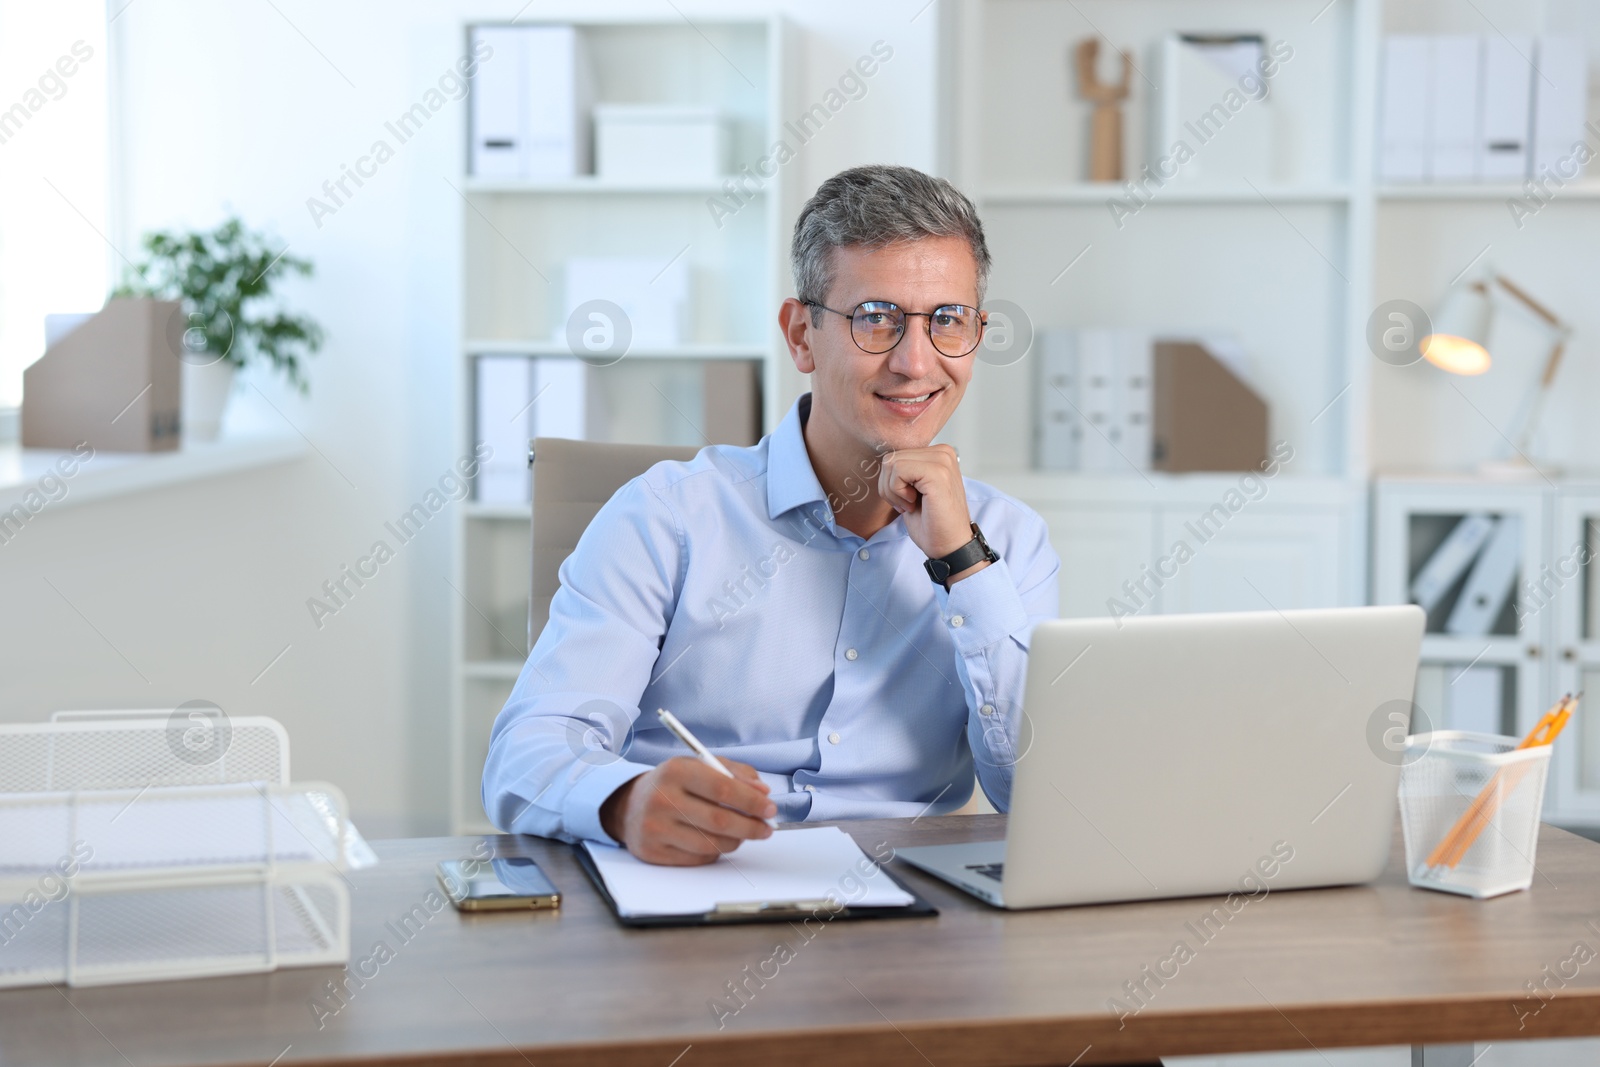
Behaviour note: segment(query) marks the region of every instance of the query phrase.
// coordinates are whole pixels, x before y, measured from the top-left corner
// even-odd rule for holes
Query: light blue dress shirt
[[[1058,560],[1039,514],[990,486],[965,478],[968,509],[1001,559],[946,590],[932,582],[900,516],[866,540],[834,524],[833,509],[875,487],[876,466],[827,493],[814,472],[801,434],[811,396],[802,396],[774,432],[753,447],[708,446],[689,462],[662,462],[621,488],[598,513],[561,569],[548,620],[493,728],[481,791],[490,820],[504,831],[614,843],[598,821],[600,804],[627,780],[686,750],[656,719],[657,708],[672,710],[716,755],[742,761],[759,770],[783,821],[909,816],[955,810],[970,798],[974,771],[995,808],[1007,810],[1013,766],[1026,745],[1020,710],[1030,630],[1058,613]]]

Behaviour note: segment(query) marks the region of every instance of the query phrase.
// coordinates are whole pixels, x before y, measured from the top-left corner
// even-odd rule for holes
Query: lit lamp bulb
[[[1422,340],[1420,350],[1424,358],[1444,371],[1461,376],[1474,376],[1484,374],[1491,367],[1491,359],[1486,347],[1491,321],[1492,305],[1487,287],[1482,281],[1478,281],[1466,286],[1452,290],[1438,316],[1434,331]]]
[[[1461,376],[1474,376],[1483,374],[1490,368],[1491,360],[1488,352],[1482,345],[1468,338],[1448,334],[1434,333],[1424,338],[1421,347],[1422,356],[1441,370]]]

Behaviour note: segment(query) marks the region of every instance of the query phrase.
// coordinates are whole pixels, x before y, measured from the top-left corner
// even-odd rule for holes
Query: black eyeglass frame
[[[908,312],[892,301],[874,299],[861,301],[851,312],[843,312],[815,301],[804,301],[807,306],[819,308],[850,320],[852,327],[851,336],[858,349],[868,354],[881,355],[893,351],[904,338],[906,332],[905,323],[901,324],[899,334],[889,347],[877,352],[866,349],[856,337],[853,327],[855,315],[868,304],[879,304],[886,305],[900,312],[904,319],[922,316],[925,320],[925,332],[932,346],[942,357],[953,359],[961,359],[971,355],[981,344],[987,324],[983,310],[971,306],[952,303],[938,306],[929,312]],[[945,352],[933,341],[931,333],[931,318],[949,308],[970,308],[978,314],[979,328],[973,345],[965,351],[954,355]]]

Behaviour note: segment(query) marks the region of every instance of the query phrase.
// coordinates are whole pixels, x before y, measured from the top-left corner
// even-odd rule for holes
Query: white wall
[[[111,237],[130,257],[147,229],[210,226],[230,211],[276,233],[316,264],[316,277],[289,288],[290,302],[325,326],[328,344],[313,362],[311,399],[303,404],[267,377],[255,379],[316,448],[307,459],[287,466],[118,500],[47,510],[0,553],[0,720],[28,722],[63,707],[153,706],[209,698],[232,714],[273,714],[290,729],[296,778],[330,779],[349,793],[357,822],[372,836],[445,830],[450,586],[446,584],[453,524],[442,514],[319,632],[304,602],[384,533],[382,523],[410,507],[462,451],[451,430],[456,401],[461,201],[446,180],[458,183],[463,157],[463,106],[448,104],[336,213],[315,226],[304,202],[382,134],[382,124],[414,103],[462,53],[462,22],[513,18],[524,2],[378,3],[278,0],[275,5],[138,0],[113,22],[113,124],[117,129]],[[841,167],[873,160],[934,167],[935,9],[918,0],[873,4],[812,0],[803,3],[677,4],[690,18],[784,10],[800,33],[805,60],[795,92],[809,103],[879,37],[896,50],[867,90],[790,164],[806,190]],[[596,4],[560,10],[542,2],[523,17],[591,15]],[[647,17],[674,17],[669,6],[643,3],[606,7]],[[258,681],[251,682],[286,644],[290,651]]]

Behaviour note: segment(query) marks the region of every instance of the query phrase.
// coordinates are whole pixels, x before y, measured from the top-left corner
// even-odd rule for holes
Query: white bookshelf
[[[1384,185],[1377,188],[1378,199],[1385,201],[1477,201],[1501,203],[1513,200],[1522,200],[1530,194],[1522,185],[1491,183],[1487,184],[1442,184]],[[1600,200],[1600,180],[1586,179],[1568,183],[1560,188],[1551,187],[1551,196],[1556,200],[1591,201]]]
[[[705,360],[764,360],[770,353],[770,347],[753,344],[736,344],[690,343],[664,348],[630,348],[625,358],[632,360],[656,359]],[[485,355],[525,355],[535,357],[567,358],[573,354],[564,343],[545,340],[521,339],[476,339],[467,341],[463,346],[467,358]]]
[[[560,334],[561,263],[571,256],[638,256],[687,261],[693,281],[687,340],[671,347],[631,347],[620,363],[591,371],[602,387],[652,409],[665,409],[649,386],[678,381],[712,361],[749,360],[761,366],[763,432],[775,424],[795,386],[786,376],[773,310],[789,290],[786,225],[793,217],[788,168],[781,168],[732,215],[716,226],[706,200],[726,195],[722,182],[617,181],[586,174],[562,180],[507,180],[461,175],[462,307],[455,437],[468,453],[474,432],[474,361],[482,356],[518,355],[544,359],[574,358]],[[730,171],[765,155],[787,115],[788,83],[796,67],[794,39],[782,18],[596,18],[584,6],[568,4],[517,21],[577,25],[593,72],[596,103],[712,104],[730,119]],[[491,830],[480,804],[481,773],[491,726],[521,671],[532,637],[528,632],[531,505],[478,502],[474,497],[460,509],[454,548],[453,661],[451,821],[456,834]],[[640,417],[641,408],[614,419],[607,439],[667,444],[704,443],[691,417],[664,410],[657,419]],[[462,36],[493,20],[469,20]]]
[[[1021,305],[1037,328],[1111,326],[1175,334],[1229,333],[1239,338],[1251,362],[1252,384],[1270,405],[1270,438],[1292,442],[1297,456],[1233,535],[1196,554],[1188,581],[1211,592],[1183,599],[1183,611],[1234,606],[1242,567],[1278,568],[1265,589],[1279,608],[1369,600],[1369,483],[1375,471],[1422,464],[1459,466],[1485,456],[1498,437],[1437,370],[1383,366],[1366,346],[1367,319],[1381,302],[1400,297],[1433,309],[1453,280],[1473,263],[1492,263],[1574,317],[1593,302],[1579,294],[1591,272],[1573,269],[1600,235],[1600,179],[1568,181],[1523,229],[1516,228],[1505,204],[1527,194],[1513,184],[1392,185],[1374,179],[1381,38],[1394,32],[1491,32],[1560,32],[1600,38],[1600,12],[1484,0],[1482,12],[1443,0],[1350,0],[1306,7],[1267,0],[1075,0],[955,0],[942,4],[941,170],[976,198],[995,260],[988,296]],[[1277,155],[1265,172],[1246,181],[1201,186],[1168,181],[1119,226],[1107,203],[1127,196],[1120,183],[1086,182],[1089,105],[1077,97],[1072,47],[1081,37],[1099,36],[1102,53],[1127,48],[1138,67],[1124,111],[1125,175],[1137,181],[1146,162],[1154,44],[1167,32],[1258,32],[1295,48],[1270,84],[1278,120]],[[1035,369],[1026,358],[1008,366],[978,366],[967,401],[947,432],[969,472],[1015,492],[1050,517],[1066,566],[1082,580],[1063,594],[1067,613],[1104,613],[1107,594],[1143,556],[1164,552],[1163,519],[1205,500],[1218,478],[1089,475],[1031,470]],[[1517,357],[1496,381],[1463,385],[1475,406],[1508,425],[1527,378]],[[1578,461],[1594,451],[1579,414],[1564,451],[1557,441],[1553,458]],[[1595,354],[1580,324],[1564,370],[1569,382]],[[1336,572],[1332,585],[1300,577],[1317,569]],[[1331,536],[1307,538],[1308,521]]]
[[[462,182],[462,188],[469,193],[518,195],[525,194],[556,195],[689,195],[702,196],[723,194],[722,182],[667,182],[608,179],[592,175],[556,180],[528,180],[468,177]],[[749,195],[762,196],[763,190],[748,189]]]
[[[1169,205],[1316,203],[1340,204],[1349,201],[1350,187],[1338,184],[1285,186],[1268,184],[1255,187],[1187,188],[1175,186],[1163,189],[1151,198],[1150,207]],[[1104,206],[1109,200],[1123,196],[1123,187],[1118,183],[1078,182],[1052,185],[1007,186],[1001,185],[988,189],[982,195],[983,203],[990,205],[1066,204]]]
[[[941,127],[958,133],[944,145],[944,168],[979,204],[995,259],[988,298],[1009,300],[1025,309],[1035,328],[1111,326],[1171,334],[1233,334],[1251,359],[1251,384],[1269,403],[1271,440],[1291,442],[1296,457],[1160,595],[1152,610],[1212,610],[1358,603],[1366,600],[1366,500],[1369,363],[1364,337],[1371,302],[1376,192],[1371,176],[1376,58],[1381,17],[1378,0],[1349,0],[1316,14],[1269,0],[1188,4],[1166,0],[1082,0],[1070,6],[1035,0],[961,0],[944,6],[942,30],[948,78]],[[1089,107],[1076,93],[1072,45],[1090,34],[1131,53],[1138,68],[1124,112],[1125,175],[1137,181],[1149,156],[1146,141],[1153,45],[1170,31],[1255,32],[1290,42],[1296,51],[1271,81],[1280,150],[1269,172],[1214,185],[1171,181],[1131,202],[1122,183],[1086,182]],[[1063,614],[1102,614],[1121,582],[1170,549],[1178,519],[1207,506],[1238,479],[1220,475],[1092,475],[1031,469],[1036,367],[1026,358],[1009,366],[978,366],[968,399],[948,431],[970,472],[1022,497],[1048,518],[1065,566]],[[1138,207],[1118,223],[1108,205],[1113,199]]]

